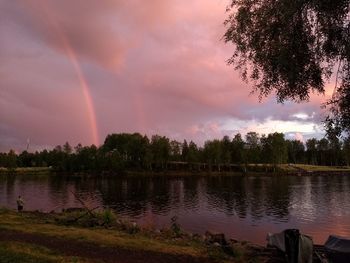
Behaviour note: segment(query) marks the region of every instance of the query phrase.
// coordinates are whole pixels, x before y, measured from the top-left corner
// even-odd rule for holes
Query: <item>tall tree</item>
[[[186,140],[185,139],[182,145],[182,150],[181,154],[182,158],[182,161],[186,161],[184,162],[188,161],[189,148],[188,144]]]
[[[192,162],[198,162],[199,160],[199,151],[197,145],[192,141],[190,141],[188,148],[188,156],[186,161],[194,163]]]
[[[244,150],[244,146],[245,144],[240,133],[237,133],[232,140],[231,145],[231,158],[233,163],[241,164],[246,162],[245,157]]]
[[[345,139],[343,145],[343,154],[346,166],[350,166],[350,137],[349,137]]]
[[[72,152],[72,148],[68,142],[66,142],[63,146],[63,151],[67,154],[71,154]]]
[[[266,137],[262,137],[262,142],[263,152],[265,157],[268,162],[275,165],[280,164],[286,163],[288,158],[287,145],[283,133],[279,133],[275,132],[277,133],[270,134]]]
[[[151,139],[151,143],[150,145],[153,158],[153,161],[159,169],[165,169],[166,167],[167,162],[169,161],[171,147],[170,149],[170,143],[168,138],[164,136],[154,135],[153,135]]]
[[[310,139],[309,138],[306,142],[306,146],[307,150],[306,152],[308,164],[316,165],[317,163],[317,140],[314,138]]]
[[[338,137],[334,134],[328,134],[328,138],[329,142],[330,153],[329,157],[330,163],[331,166],[336,165],[340,165],[342,161],[341,158],[341,143]]]
[[[221,156],[222,158],[222,149],[220,140],[214,139],[216,140],[210,141],[206,141],[204,145],[204,149],[203,150],[206,162],[210,164],[208,165],[216,164],[220,164],[222,161]]]
[[[222,146],[222,157],[221,157],[224,163],[227,164],[231,163],[231,145],[230,138],[228,136],[224,136],[221,142]]]
[[[225,22],[227,30],[224,36],[225,42],[233,42],[235,49],[233,55],[228,62],[240,70],[243,80],[252,80],[260,98],[266,96],[272,92],[276,92],[277,100],[281,102],[290,99],[298,102],[308,100],[310,91],[316,91],[323,94],[325,90],[325,83],[332,75],[336,78],[334,97],[328,102],[330,113],[327,119],[330,127],[337,127],[338,134],[342,131],[350,132],[350,0],[300,0],[296,1],[284,0],[277,0],[273,1],[267,0],[254,1],[250,0],[232,0],[228,10],[229,15]]]
[[[247,157],[247,161],[250,163],[259,163],[260,161],[260,141],[259,134],[255,132],[248,132],[246,135],[246,143]]]
[[[25,150],[19,155],[18,156],[17,161],[17,165],[21,167],[29,167],[34,166],[35,162],[35,155],[30,153],[29,153]]]
[[[170,152],[172,160],[175,161],[180,161],[181,157],[181,143],[175,140],[172,140],[170,143],[171,152]]]
[[[302,163],[304,160],[304,153],[305,149],[304,145],[301,141],[297,140],[287,140],[286,143],[287,143],[288,155],[288,162],[291,163]]]
[[[7,161],[6,166],[9,168],[13,168],[17,167],[17,156],[14,150],[11,149],[8,153],[7,156]]]
[[[329,141],[325,138],[323,138],[318,141],[316,146],[317,150],[318,160],[318,164],[322,165],[326,165],[328,164],[329,152]]]

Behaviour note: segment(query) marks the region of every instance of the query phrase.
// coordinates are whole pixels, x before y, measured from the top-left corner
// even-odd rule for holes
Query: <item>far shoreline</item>
[[[53,167],[24,167],[8,168],[0,167],[0,175],[17,175],[40,176],[51,176],[92,177],[161,177],[209,177],[232,176],[246,176],[250,177],[259,176],[274,176],[278,177],[289,176],[338,176],[336,175],[350,176],[350,167],[305,165],[303,164],[285,164],[274,166],[270,164],[250,164],[246,166],[236,166],[242,171],[224,171],[210,171],[206,170],[202,171],[196,170],[145,170],[131,169],[119,172],[111,171],[61,171],[57,170]]]

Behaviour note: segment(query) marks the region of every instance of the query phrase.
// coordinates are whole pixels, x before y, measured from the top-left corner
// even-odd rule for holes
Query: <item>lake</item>
[[[299,228],[302,232],[312,236],[315,243],[324,243],[330,233],[345,236],[350,236],[350,176],[303,176],[299,177],[287,176],[278,177],[266,176],[257,176],[187,177],[139,177],[117,178],[77,178],[61,176],[0,176],[0,205],[16,209],[16,199],[19,194],[23,196],[26,210],[59,211],[63,208],[74,207],[79,207],[80,203],[75,198],[72,192],[76,193],[93,208],[97,206],[112,207],[120,217],[132,220],[140,224],[159,228],[169,226],[172,217],[176,215],[182,228],[190,232],[202,234],[207,230],[225,233],[227,237],[264,244],[267,232],[278,232],[288,228]]]

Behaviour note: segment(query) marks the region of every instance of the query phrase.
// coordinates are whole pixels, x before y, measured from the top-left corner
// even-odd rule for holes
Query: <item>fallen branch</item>
[[[85,202],[78,197],[77,194],[72,191],[70,191],[74,196],[75,197],[77,201],[79,201],[82,205],[88,212],[92,217],[96,218],[96,216],[91,212],[94,210],[98,208],[99,206],[95,208],[92,210],[88,208],[85,204]]]

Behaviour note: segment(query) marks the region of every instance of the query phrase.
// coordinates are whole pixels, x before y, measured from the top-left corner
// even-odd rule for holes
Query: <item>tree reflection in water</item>
[[[120,216],[133,219],[141,223],[153,224],[157,227],[169,224],[171,216],[177,215],[180,223],[187,231],[203,232],[208,229],[215,231],[223,232],[232,237],[247,239],[253,241],[263,243],[267,232],[279,231],[285,228],[300,228],[309,234],[316,236],[316,241],[322,242],[331,233],[337,234],[350,235],[350,178],[345,176],[286,177],[274,177],[264,176],[250,177],[230,176],[214,177],[179,177],[175,178],[159,177],[148,177],[108,178],[90,177],[82,178],[66,176],[44,178],[28,177],[9,177],[1,176],[0,181],[0,205],[15,206],[15,197],[19,194],[23,195],[26,201],[26,209],[49,211],[54,208],[80,206],[70,191],[75,192],[93,206],[99,205],[112,207]]]

